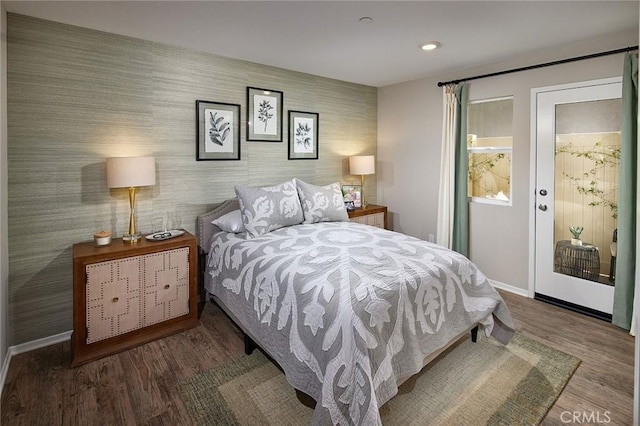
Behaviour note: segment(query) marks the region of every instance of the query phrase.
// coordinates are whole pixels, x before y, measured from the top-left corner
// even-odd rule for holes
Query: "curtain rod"
[[[443,82],[438,82],[436,86],[440,87],[450,84],[457,84],[461,82],[478,79],[497,76],[512,73],[546,67],[556,65],[573,62],[605,56],[615,54],[638,50],[638,45],[634,46],[630,46],[625,48],[618,49],[592,54],[570,58],[544,63],[512,69],[481,75],[459,79]]]

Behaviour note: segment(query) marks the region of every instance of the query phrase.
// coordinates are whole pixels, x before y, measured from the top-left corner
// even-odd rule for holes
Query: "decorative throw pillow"
[[[237,209],[226,214],[210,222],[214,225],[218,226],[222,231],[232,233],[240,233],[245,232],[244,226],[241,213],[239,209]]]
[[[304,218],[294,181],[292,180],[274,186],[268,187],[235,186],[235,191],[239,201],[244,226],[249,236],[254,237],[265,234],[277,229],[302,223]]]
[[[337,182],[323,187],[309,184],[298,179],[295,179],[299,197],[304,215],[304,223],[312,223],[334,221],[349,221],[348,214],[345,207],[340,185]]]

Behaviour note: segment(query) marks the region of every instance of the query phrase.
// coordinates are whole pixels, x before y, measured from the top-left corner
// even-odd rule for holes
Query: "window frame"
[[[500,153],[505,153],[509,154],[510,161],[509,166],[509,188],[508,201],[484,197],[472,196],[468,196],[468,201],[473,203],[506,206],[513,206],[513,187],[512,183],[513,177],[513,117],[512,115],[511,132],[511,146],[501,146],[473,147],[467,146],[467,164],[469,164],[469,158],[470,154],[481,153],[491,154]],[[515,96],[511,95],[509,96],[505,96],[468,101],[467,104],[467,137],[470,135],[469,130],[469,106],[474,105],[491,102],[495,102],[507,100],[511,100],[513,102]]]

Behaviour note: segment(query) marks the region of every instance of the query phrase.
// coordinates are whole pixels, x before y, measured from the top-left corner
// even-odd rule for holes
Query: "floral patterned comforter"
[[[213,237],[209,254],[205,288],[223,302],[279,364],[292,385],[317,400],[313,421],[315,425],[335,424],[380,425],[379,407],[397,393],[397,380],[414,374],[422,368],[424,358],[442,347],[476,323],[480,323],[486,332],[506,344],[513,334],[511,317],[506,305],[476,266],[463,256],[437,245],[397,233],[351,222],[332,222],[286,227],[249,240],[243,234],[218,233]]]

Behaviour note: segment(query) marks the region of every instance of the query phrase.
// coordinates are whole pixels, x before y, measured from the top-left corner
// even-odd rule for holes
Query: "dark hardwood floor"
[[[69,341],[16,356],[12,359],[1,400],[1,425],[178,425],[191,423],[183,404],[175,389],[180,382],[233,358],[243,356],[243,340],[240,333],[217,307],[205,304],[199,327],[73,369],[69,368],[71,356]],[[518,330],[527,336],[580,358],[582,363],[543,422],[544,425],[561,425],[571,418],[566,412],[584,413],[612,425],[632,425],[633,391],[634,339],[625,332],[612,325],[541,302],[508,293],[501,292],[511,310]]]

